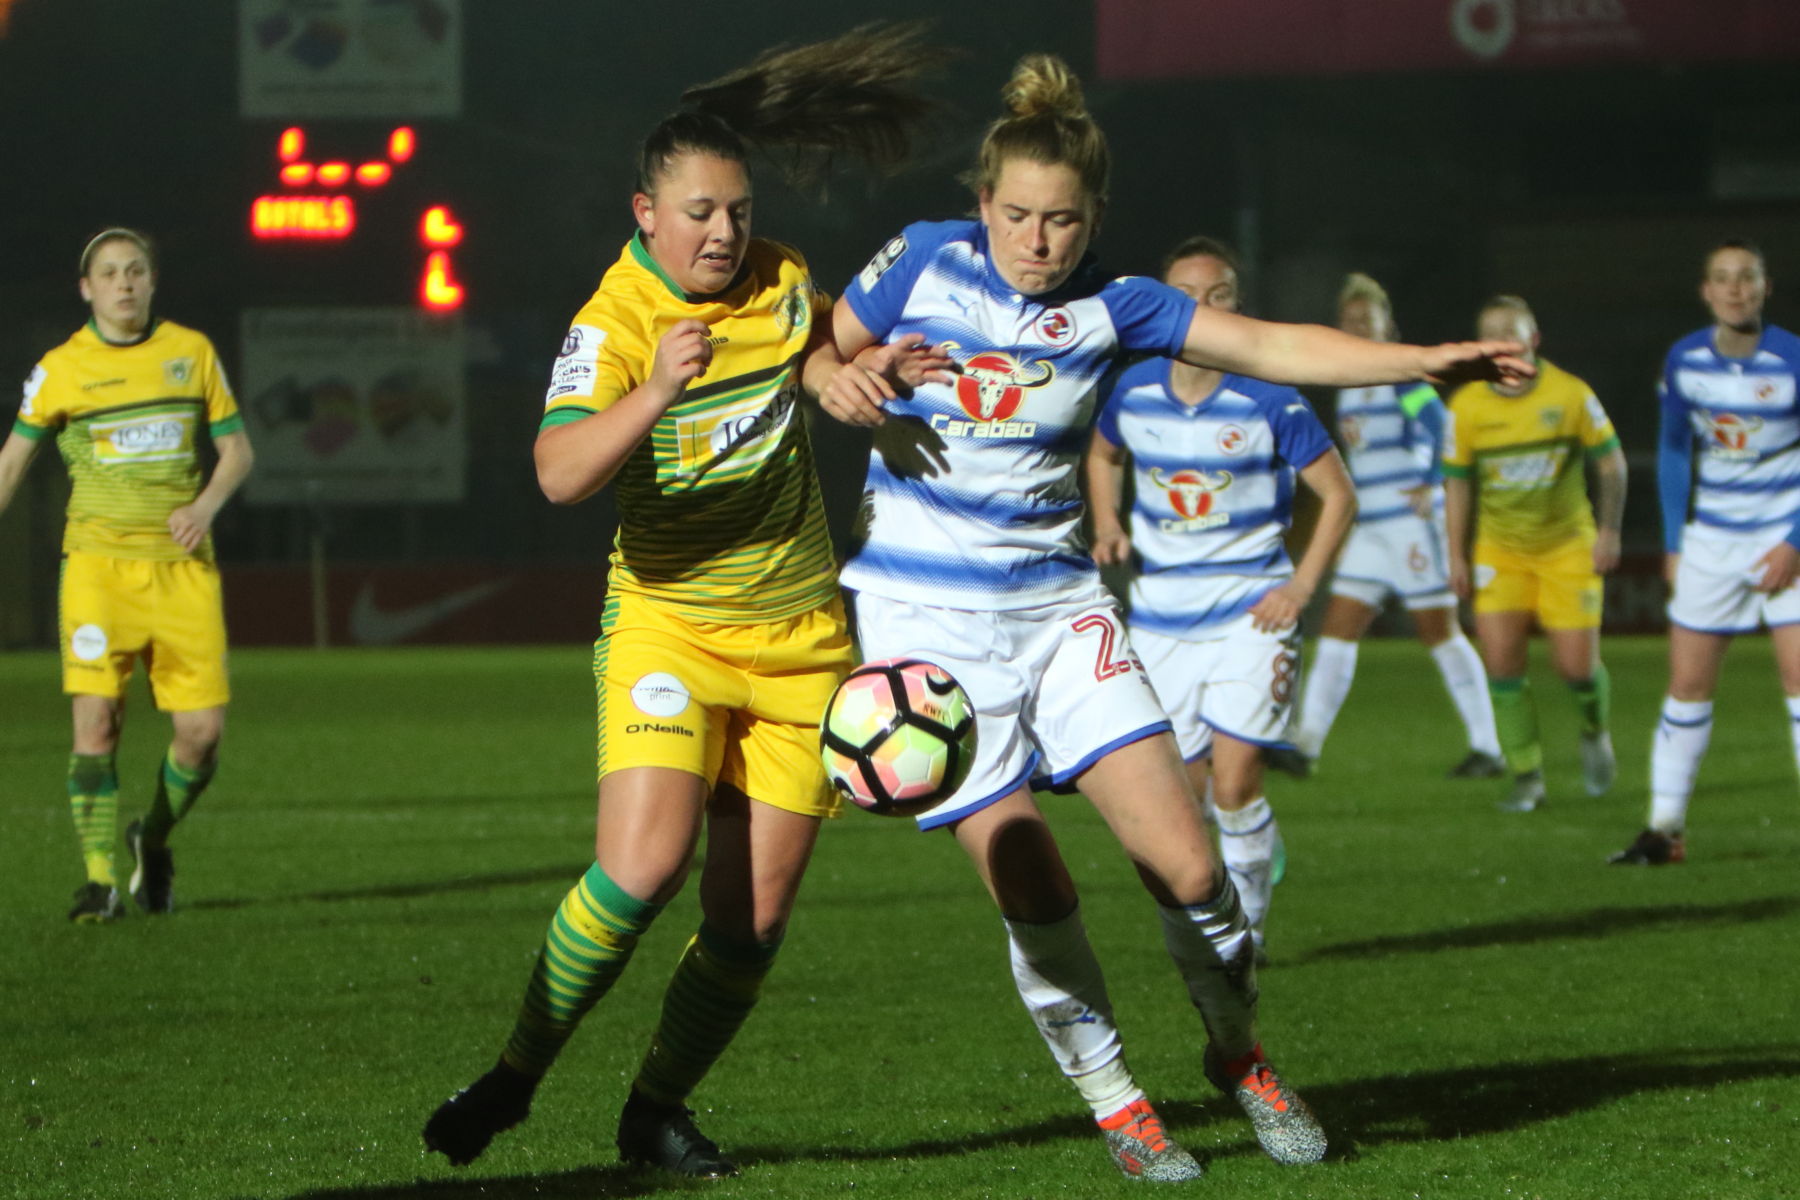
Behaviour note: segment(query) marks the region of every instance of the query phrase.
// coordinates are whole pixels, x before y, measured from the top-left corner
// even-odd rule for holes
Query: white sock
[[[1459,628],[1448,638],[1430,650],[1466,730],[1471,750],[1499,758],[1501,753],[1486,675],[1479,653]]]
[[[1712,729],[1712,701],[1683,701],[1665,696],[1652,751],[1650,828],[1665,833],[1679,833],[1684,829],[1686,813],[1699,767],[1707,749]],[[1789,700],[1790,711],[1796,702]]]
[[[1265,797],[1259,796],[1237,811],[1218,810],[1221,855],[1238,892],[1244,912],[1256,942],[1260,944],[1272,893],[1272,862],[1277,830],[1274,814]]]
[[[1258,997],[1252,936],[1235,888],[1227,874],[1213,898],[1201,904],[1177,908],[1159,907],[1165,944],[1207,1029],[1210,1040],[1227,1062],[1240,1057],[1256,1045],[1256,1013]]]
[[[1797,769],[1800,769],[1800,697],[1790,696],[1785,699],[1790,717],[1790,726]]]
[[[1296,747],[1309,757],[1318,757],[1350,689],[1354,677],[1359,642],[1321,636],[1316,642],[1312,662],[1307,669],[1299,726],[1295,739]]]
[[[1103,976],[1077,911],[1059,921],[1042,925],[1006,920],[1013,974],[1021,998],[1061,1070],[1071,1081],[1100,1119],[1145,1096],[1126,1067]]]

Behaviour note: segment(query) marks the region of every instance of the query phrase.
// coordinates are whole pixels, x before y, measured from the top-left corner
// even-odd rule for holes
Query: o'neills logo
[[[1165,491],[1171,506],[1179,515],[1179,519],[1163,519],[1159,525],[1164,532],[1183,532],[1204,530],[1227,524],[1230,518],[1227,512],[1213,512],[1214,496],[1231,486],[1233,475],[1228,471],[1209,472],[1193,468],[1183,469],[1165,476],[1159,468],[1151,468],[1150,475],[1152,482]]]
[[[990,351],[974,355],[963,364],[955,388],[958,401],[969,416],[981,422],[1007,421],[1020,408],[1026,389],[1044,386],[1054,378],[1055,368],[1048,362],[1022,364],[1009,353]]]
[[[681,726],[651,722],[640,722],[628,724],[625,729],[626,734],[652,733],[674,734],[691,738],[696,736],[694,731]]]

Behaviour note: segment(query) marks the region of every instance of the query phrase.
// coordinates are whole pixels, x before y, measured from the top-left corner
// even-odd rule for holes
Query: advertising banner
[[[459,318],[435,316],[410,307],[375,308],[251,309],[243,312],[241,406],[258,461],[244,491],[248,503],[310,503],[333,504],[456,502],[464,498],[466,450],[462,327]]]
[[[461,107],[461,0],[239,0],[239,87],[241,116],[277,118],[328,117],[371,118],[457,116]]]
[[[1528,68],[1608,62],[1679,62],[1800,57],[1800,2],[1789,0],[1450,0],[1096,0],[1097,60],[1103,78],[1137,79],[1436,70],[1481,66]]]

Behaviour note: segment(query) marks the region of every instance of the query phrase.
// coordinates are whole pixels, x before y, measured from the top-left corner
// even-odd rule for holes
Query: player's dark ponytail
[[[681,108],[658,124],[645,139],[638,158],[637,189],[649,195],[677,156],[691,152],[747,164],[751,146],[771,154],[783,173],[800,184],[818,180],[837,153],[848,152],[878,168],[895,168],[909,156],[912,132],[931,109],[931,103],[907,85],[932,60],[921,44],[923,28],[920,24],[866,25],[829,41],[767,51],[746,67],[683,92]]]

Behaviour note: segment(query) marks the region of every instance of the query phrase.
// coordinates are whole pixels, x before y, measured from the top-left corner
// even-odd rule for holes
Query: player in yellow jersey
[[[1603,576],[1618,563],[1627,469],[1617,436],[1597,398],[1583,381],[1538,357],[1538,376],[1521,384],[1470,383],[1453,392],[1444,461],[1452,586],[1461,597],[1474,599],[1476,624],[1503,754],[1515,781],[1502,809],[1529,812],[1545,799],[1536,709],[1526,680],[1527,644],[1534,616],[1546,635],[1554,667],[1570,688],[1579,713],[1585,790],[1595,796],[1605,793],[1616,775],[1608,727],[1609,679],[1599,655]],[[1522,298],[1499,295],[1480,309],[1479,336],[1514,339],[1536,350],[1541,338],[1533,312]],[[1585,476],[1591,462],[1595,477],[1593,505],[1589,505]]]
[[[633,208],[638,230],[575,319],[554,367],[535,453],[540,485],[552,502],[570,505],[613,485],[621,520],[594,659],[599,713],[597,860],[558,908],[499,1064],[441,1106],[423,1129],[426,1145],[461,1165],[526,1116],[534,1090],[585,1012],[612,986],[642,933],[683,884],[703,829],[708,837],[699,895],[704,919],[669,982],[662,1019],[626,1101],[616,1136],[622,1159],[696,1176],[735,1175],[736,1166],[695,1127],[684,1102],[748,1016],[774,959],[822,820],[838,811],[820,765],[817,725],[830,695],[854,662],[803,415],[796,408],[844,367],[830,335],[829,306],[796,250],[750,237],[752,194],[747,145],[850,150],[878,163],[899,160],[923,103],[904,86],[926,54],[908,30],[868,31],[761,57],[749,68],[684,93],[685,107],[654,128],[641,149]],[[892,390],[861,366],[848,372],[878,402]]]
[[[27,377],[20,413],[0,452],[0,512],[7,507],[41,441],[53,435],[71,477],[59,602],[64,691],[72,697],[73,746],[68,775],[69,800],[88,876],[68,916],[77,922],[105,922],[121,913],[113,863],[118,788],[115,764],[125,692],[137,659],[144,658],[155,704],[170,714],[174,738],[161,766],[150,810],[126,831],[136,865],[128,890],[151,913],[171,912],[173,865],[166,839],[214,775],[228,697],[221,590],[209,532],[215,515],[249,473],[254,455],[213,345],[203,334],[152,315],[157,270],[151,243],[133,229],[113,228],[91,238],[80,257],[80,293],[91,309],[91,321],[44,357]],[[217,463],[203,481],[203,448],[210,439]]]

